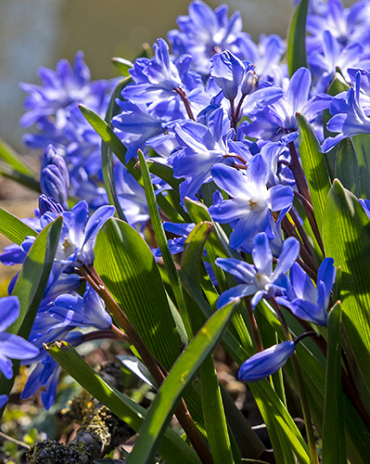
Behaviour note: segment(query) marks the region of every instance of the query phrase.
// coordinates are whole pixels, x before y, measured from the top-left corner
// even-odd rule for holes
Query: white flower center
[[[270,278],[265,274],[264,273],[262,274],[258,272],[255,277],[256,279],[256,283],[259,290],[264,290],[269,283],[270,285]]]

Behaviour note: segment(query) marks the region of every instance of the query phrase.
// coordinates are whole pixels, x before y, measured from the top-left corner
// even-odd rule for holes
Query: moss
[[[46,440],[34,446],[27,454],[27,460],[28,464],[91,464],[92,461],[86,452],[84,444],[80,442],[75,442],[67,446],[64,445],[53,440]]]
[[[68,410],[62,411],[62,416],[65,421],[79,423],[81,425],[74,440],[66,446],[53,440],[47,440],[34,446],[27,454],[27,464],[91,464],[93,460],[104,456],[121,443],[125,441],[135,433],[134,430],[112,413],[107,407],[103,406],[84,389],[70,402]],[[122,378],[120,367],[115,364],[108,364],[103,367],[100,374],[108,377],[112,384],[114,379],[118,379],[115,383],[119,385]]]

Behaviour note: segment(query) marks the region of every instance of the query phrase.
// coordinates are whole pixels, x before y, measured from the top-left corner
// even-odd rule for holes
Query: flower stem
[[[322,252],[324,255],[324,249],[323,244],[316,220],[313,210],[312,205],[312,201],[311,196],[304,173],[299,161],[298,154],[295,147],[294,142],[291,142],[288,144],[292,162],[291,163],[291,169],[296,182],[297,187],[298,191],[301,196],[300,198],[308,220],[311,226],[313,233]],[[303,201],[302,196],[304,199]]]
[[[181,98],[184,104],[188,115],[191,120],[195,121],[195,118],[191,109],[189,100],[188,99],[184,91],[179,87],[175,87],[174,90]]]
[[[84,334],[82,336],[84,342],[96,340],[106,339],[110,339],[122,341],[127,342],[129,341],[127,335],[124,333],[122,331],[112,324],[109,330],[98,330]]]
[[[316,261],[306,234],[293,208],[291,208],[289,212],[290,215],[295,224],[296,227],[299,233],[307,251],[310,256],[311,256],[312,262],[315,266],[317,268],[318,266]]]
[[[248,314],[249,319],[251,324],[252,331],[257,352],[259,352],[263,351],[263,346],[262,341],[259,330],[258,329],[257,322],[255,318],[251,303],[249,298],[245,297],[244,299],[246,306]]]

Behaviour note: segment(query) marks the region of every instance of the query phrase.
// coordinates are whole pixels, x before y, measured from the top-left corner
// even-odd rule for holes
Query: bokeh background
[[[0,134],[20,151],[25,151],[21,141],[22,129],[17,125],[22,113],[23,92],[18,89],[18,82],[38,83],[37,68],[41,66],[54,68],[58,60],[63,57],[72,60],[77,50],[83,50],[94,79],[113,77],[115,71],[110,62],[111,56],[121,56],[132,60],[143,42],[153,43],[159,37],[166,37],[167,31],[176,27],[176,19],[178,15],[187,13],[190,0],[0,0]],[[257,41],[260,33],[276,33],[285,38],[292,10],[293,0],[231,0],[227,2],[231,13],[238,10],[242,13],[244,28]],[[213,9],[223,2],[220,0],[206,0]]]

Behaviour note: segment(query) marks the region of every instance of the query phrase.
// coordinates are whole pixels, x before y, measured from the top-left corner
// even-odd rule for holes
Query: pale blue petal
[[[243,192],[247,192],[247,184],[248,180],[242,172],[235,169],[229,166],[222,164],[216,164],[211,170],[211,174],[214,180],[218,187],[227,192],[230,196],[234,198],[238,198],[242,196]]]
[[[260,233],[255,236],[253,240],[253,244],[252,255],[254,263],[257,269],[260,274],[264,274],[268,277],[271,276],[272,270],[272,256],[270,248],[269,241],[265,233]]]
[[[293,200],[293,192],[292,188],[288,186],[277,185],[269,189],[270,199],[269,206],[272,211],[280,211],[285,208],[291,207]]]
[[[299,256],[300,248],[299,242],[295,238],[289,237],[284,243],[282,251],[278,260],[278,263],[274,271],[273,276],[273,280],[275,281],[281,273],[285,273],[291,268],[293,264]]]
[[[0,299],[0,332],[3,332],[18,318],[20,309],[20,304],[17,296],[10,296],[8,297],[4,297]]]
[[[224,306],[235,299],[244,297],[253,294],[256,290],[256,289],[255,285],[250,285],[240,284],[222,293],[219,298],[217,303],[217,307],[218,309]]]
[[[232,258],[217,258],[216,261],[217,266],[223,270],[233,275],[238,281],[238,283],[245,282],[243,283],[251,284],[255,279],[256,271],[253,266],[248,263]]]

